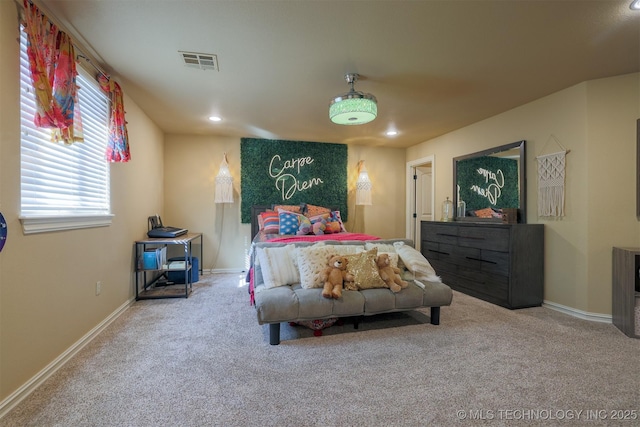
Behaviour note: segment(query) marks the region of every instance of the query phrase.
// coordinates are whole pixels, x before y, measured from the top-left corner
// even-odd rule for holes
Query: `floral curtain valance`
[[[83,141],[81,120],[77,102],[76,67],[74,46],[70,37],[65,33],[61,31],[34,5],[24,0],[24,11],[25,31],[27,35],[27,53],[29,58],[31,77],[35,93],[36,103],[36,110],[34,122],[37,127],[52,129],[52,140],[56,142],[60,141],[69,144]]]
[[[34,124],[38,127],[51,129],[51,141],[69,144],[83,141],[81,117],[77,95],[78,87],[76,83],[77,72],[75,47],[70,37],[49,20],[34,4],[24,0],[24,25],[27,36],[27,51],[32,82],[35,93],[36,109]],[[106,160],[112,162],[127,162],[131,159],[128,141],[122,91],[119,85],[101,72],[98,79],[102,90],[109,95],[111,103],[109,130],[109,136],[106,153]]]
[[[111,109],[109,131],[109,137],[106,155],[107,160],[111,162],[127,162],[131,159],[128,141],[128,136],[126,124],[122,90],[118,83],[106,76],[101,74],[98,78],[102,90],[111,96]]]

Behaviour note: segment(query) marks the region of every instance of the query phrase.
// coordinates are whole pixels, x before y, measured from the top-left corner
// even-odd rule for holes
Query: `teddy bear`
[[[328,267],[325,268],[321,277],[324,284],[322,296],[326,298],[332,298],[339,299],[342,295],[343,282],[351,282],[355,279],[352,274],[347,272],[347,267],[348,261],[346,257],[335,255],[331,255],[328,259]]]
[[[378,255],[376,262],[378,268],[379,274],[382,279],[393,292],[398,292],[402,289],[408,287],[408,282],[402,280],[400,274],[401,270],[391,265],[391,260],[388,254],[384,253]]]

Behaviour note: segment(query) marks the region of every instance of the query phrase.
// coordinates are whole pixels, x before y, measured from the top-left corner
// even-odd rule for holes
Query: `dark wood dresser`
[[[453,289],[498,305],[511,309],[539,306],[543,301],[544,275],[544,226],[540,224],[513,224],[421,221],[421,250],[443,281]]]

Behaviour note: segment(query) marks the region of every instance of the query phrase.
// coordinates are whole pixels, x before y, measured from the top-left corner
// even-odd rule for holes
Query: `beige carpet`
[[[282,343],[278,346],[268,345],[268,327],[258,325],[240,276],[234,274],[204,275],[189,298],[138,302],[1,421],[0,426],[466,426],[471,425],[507,426],[640,425],[640,340],[629,339],[609,324],[587,322],[543,308],[510,311],[455,292],[453,305],[442,309],[440,326],[429,325],[428,310],[369,318],[356,331],[348,318],[343,325],[329,328],[321,338],[305,327],[282,326]],[[618,415],[636,419],[623,421],[611,420]]]

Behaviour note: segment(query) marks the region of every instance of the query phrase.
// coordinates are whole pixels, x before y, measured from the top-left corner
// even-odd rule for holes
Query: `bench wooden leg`
[[[364,316],[356,316],[354,320],[354,329],[358,329],[359,328],[359,324],[364,318]]]
[[[269,341],[271,345],[279,345],[280,341],[280,323],[271,323],[273,324],[269,324]]]
[[[440,323],[440,307],[431,307],[431,310],[430,323],[434,325],[439,325]]]

